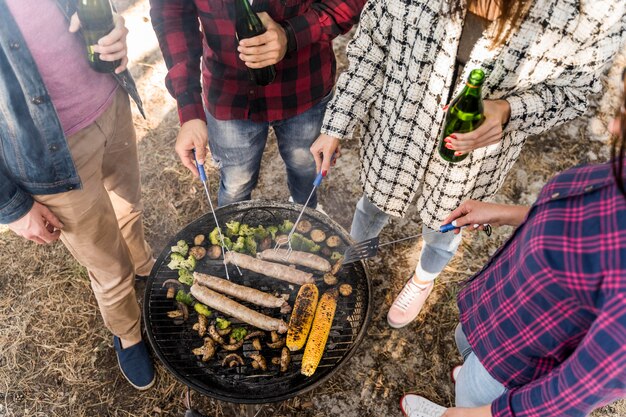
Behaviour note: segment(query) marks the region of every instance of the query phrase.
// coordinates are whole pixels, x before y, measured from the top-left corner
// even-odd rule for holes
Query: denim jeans
[[[455,386],[455,405],[458,407],[476,407],[486,405],[491,403],[505,392],[506,388],[489,374],[473,352],[462,329],[460,322],[455,331],[455,339],[459,352],[463,356],[464,362],[458,375]]]
[[[277,139],[279,152],[286,166],[288,187],[295,202],[303,205],[311,192],[316,173],[316,165],[309,148],[319,135],[327,103],[332,96],[332,91],[312,108],[299,115],[283,120],[259,123],[248,120],[217,120],[207,111],[207,121],[209,144],[213,159],[219,166],[221,176],[218,194],[218,205],[223,206],[231,203],[248,200],[257,183],[264,149],[266,144],[269,127],[273,126]],[[308,205],[314,209],[317,205],[317,197],[314,193]]]
[[[420,257],[416,269],[416,275],[422,281],[430,281],[436,278],[456,252],[462,239],[461,234],[456,235],[451,232],[446,233],[431,233],[423,236],[424,243]],[[387,223],[390,216],[379,209],[367,199],[364,194],[357,204],[352,223],[351,230],[351,237],[358,242],[378,236],[383,228]],[[424,234],[433,230],[424,225],[421,230]]]

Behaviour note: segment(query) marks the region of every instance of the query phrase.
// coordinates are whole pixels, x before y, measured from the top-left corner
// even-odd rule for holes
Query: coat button
[[[58,147],[55,145],[50,145],[48,149],[53,152],[57,151]]]
[[[552,194],[551,197],[553,199],[555,199],[559,197],[560,195],[560,193],[558,192],[556,192]]]
[[[72,185],[69,185],[65,188],[69,191],[74,189],[74,186]]]
[[[11,41],[9,45],[10,47],[10,49],[17,50],[20,48],[20,44],[19,43],[15,41]]]
[[[594,186],[592,185],[588,185],[590,186],[585,187],[584,191],[587,192],[589,192],[593,190],[594,188]]]
[[[43,96],[36,96],[31,99],[31,102],[36,105],[39,105],[44,103],[45,101],[45,97]]]

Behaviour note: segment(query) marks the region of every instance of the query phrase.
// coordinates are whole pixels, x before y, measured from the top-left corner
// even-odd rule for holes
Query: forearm
[[[522,223],[528,214],[530,207],[526,206],[508,205],[504,211],[503,224],[517,227]]]
[[[440,417],[492,417],[491,409],[491,405],[490,404],[479,407],[467,408],[462,408],[458,407],[448,408],[444,414]]]

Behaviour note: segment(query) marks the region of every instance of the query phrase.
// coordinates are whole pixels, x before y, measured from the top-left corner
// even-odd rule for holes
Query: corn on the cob
[[[334,317],[337,303],[338,291],[335,287],[322,295],[317,307],[309,339],[306,345],[304,354],[302,360],[301,373],[306,376],[312,376],[321,360],[326,344]]]
[[[293,311],[291,315],[286,340],[286,344],[290,351],[296,351],[303,348],[312,325],[319,295],[318,288],[313,284],[306,284],[301,286],[295,301]]]

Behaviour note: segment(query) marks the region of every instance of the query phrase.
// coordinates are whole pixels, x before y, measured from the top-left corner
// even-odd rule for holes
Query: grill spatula
[[[344,254],[344,259],[342,263],[346,264],[374,257],[377,253],[379,248],[385,246],[396,243],[416,238],[425,235],[435,233],[446,233],[455,229],[460,229],[460,227],[456,227],[451,223],[440,226],[440,229],[417,234],[381,244],[379,242],[379,237],[375,237],[355,244],[355,245],[349,247]],[[490,225],[486,224],[484,228],[485,233],[490,237],[492,230]]]

